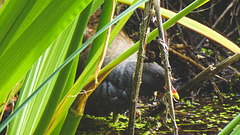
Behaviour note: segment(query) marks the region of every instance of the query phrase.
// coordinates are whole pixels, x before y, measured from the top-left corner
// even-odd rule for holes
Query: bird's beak
[[[172,94],[174,95],[172,95],[176,100],[180,100],[179,94],[178,93],[174,87],[172,89]],[[166,90],[166,85],[165,87],[165,92]]]
[[[180,100],[179,94],[178,93],[175,89],[174,87],[172,91],[173,96],[176,100]]]

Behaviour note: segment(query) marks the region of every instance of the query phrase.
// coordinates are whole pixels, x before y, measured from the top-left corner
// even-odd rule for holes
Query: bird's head
[[[157,91],[161,93],[165,93],[166,92],[165,85],[165,75],[164,70],[161,66],[156,63],[152,62],[154,63],[144,63],[143,68],[142,78],[142,82],[141,86],[140,95],[146,95],[148,96],[153,94],[153,92]],[[177,91],[174,88],[172,92],[173,93],[173,97],[178,100],[179,98]]]
[[[151,95],[154,93],[152,92],[159,91],[160,93],[164,93],[165,91],[164,87],[165,82],[165,78],[164,69],[159,65],[155,63],[144,63],[143,67],[142,78],[142,82],[141,86],[140,95]]]

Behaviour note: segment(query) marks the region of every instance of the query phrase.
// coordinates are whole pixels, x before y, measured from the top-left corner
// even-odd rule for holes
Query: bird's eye
[[[155,79],[158,80],[160,79],[160,75],[155,75]]]

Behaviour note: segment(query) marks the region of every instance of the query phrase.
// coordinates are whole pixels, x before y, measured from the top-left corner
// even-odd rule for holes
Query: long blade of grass
[[[14,86],[27,72],[36,61],[57,37],[62,33],[84,8],[88,5],[91,0],[71,0],[73,1],[65,0],[52,0],[42,11],[35,19],[31,21],[30,20],[31,24],[25,24],[29,26],[24,30],[22,30],[21,35],[16,36],[5,48],[3,52],[0,57],[0,72],[1,70],[0,79],[0,105],[6,100],[7,96],[6,96]],[[12,9],[11,15],[13,15],[15,9]],[[17,0],[13,0],[8,3],[19,1]],[[42,5],[34,5],[36,8]],[[5,15],[1,14],[0,18]],[[4,22],[4,23],[8,24],[8,21]],[[7,10],[7,8],[3,8],[3,9]],[[22,26],[21,28],[26,28]],[[13,24],[20,25],[15,23]],[[0,45],[1,46],[3,42]]]
[[[27,76],[25,80],[25,84],[22,89],[20,95],[18,99],[18,104],[16,108],[23,102],[24,102],[27,97],[46,79],[58,66],[62,64],[67,53],[68,47],[69,49],[70,40],[73,34],[74,29],[76,25],[76,21],[66,29],[51,46],[38,61],[38,62],[35,63],[33,67],[30,71],[29,76]],[[58,76],[57,74],[54,79],[52,79],[50,83],[46,85],[38,96],[34,98],[31,102],[27,104],[23,111],[20,112],[17,116],[13,122],[11,122],[9,132],[8,134],[33,134],[33,132],[38,124],[40,119],[47,104]]]
[[[240,113],[225,127],[218,135],[226,135],[231,133],[238,124],[239,126],[240,121]],[[236,131],[235,130],[234,134],[239,133],[240,131]],[[239,127],[237,129],[239,130]]]
[[[9,16],[15,17],[17,16],[16,20],[13,21],[15,21],[12,26],[10,25],[8,26],[11,26],[7,33],[2,33],[6,35],[2,41],[1,43],[0,50],[0,54],[3,55],[6,50],[10,48],[13,44],[21,35],[33,22],[38,16],[52,1],[53,0],[48,0],[44,1],[40,0],[32,0],[27,2],[21,3],[26,5],[25,6],[23,10],[17,14],[13,14],[10,12]],[[14,10],[14,9],[18,7],[19,5],[15,5],[14,4],[12,8],[10,5],[10,9]],[[13,4],[11,3],[19,3],[16,1],[12,1],[9,3]],[[2,23],[6,23],[6,21],[2,20],[5,21]],[[7,18],[11,19],[10,17]],[[3,29],[4,31],[4,28],[0,28]],[[14,6],[18,6],[16,7]]]

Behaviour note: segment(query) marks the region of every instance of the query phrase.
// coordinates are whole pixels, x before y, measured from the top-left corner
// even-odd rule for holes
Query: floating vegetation
[[[240,111],[240,104],[238,101],[240,96],[236,94],[220,94],[220,96],[214,95],[216,94],[206,95],[206,96],[191,98],[192,100],[183,99],[179,102],[175,104],[176,119],[179,130],[179,134],[195,134],[199,133],[204,135],[205,134],[216,134],[224,128]],[[80,129],[81,130],[80,134],[126,134],[126,130],[128,125],[128,116],[119,115],[119,120],[115,123],[112,122],[113,117],[112,115],[106,118],[100,117],[87,116],[87,120],[88,119],[95,122],[91,123],[85,122],[86,118],[80,122],[82,122],[81,126],[86,125]],[[141,108],[141,115],[138,116],[136,124],[136,134],[171,134],[171,122],[169,118],[166,124],[165,122],[165,115],[163,112],[161,115],[150,117],[148,112],[151,111],[151,108]],[[85,128],[87,124],[91,128]]]
[[[220,93],[220,96],[216,96],[215,94],[210,96],[197,97],[198,100],[194,100],[194,102],[187,100],[182,99],[181,102],[180,102],[176,104],[176,108],[179,109],[179,113],[177,110],[176,117],[179,118],[183,118],[185,119],[180,119],[180,122],[178,126],[180,127],[180,132],[185,133],[183,132],[201,133],[211,134],[215,134],[222,130],[233,118],[237,116],[238,113],[240,113],[239,100],[239,96],[235,96],[238,94],[234,94],[232,93],[230,94]],[[188,112],[188,115],[182,114],[182,112]],[[189,105],[189,102],[192,102],[192,105]],[[185,126],[189,123],[190,124],[189,126]],[[198,124],[202,124],[201,126]]]

